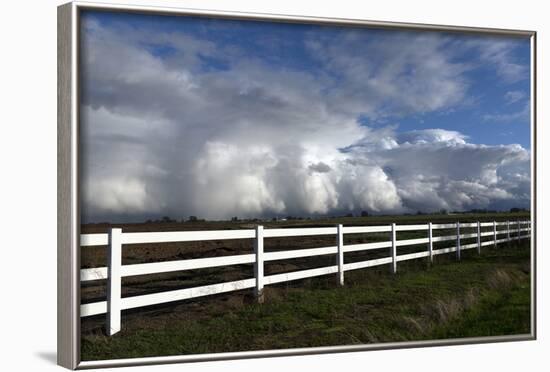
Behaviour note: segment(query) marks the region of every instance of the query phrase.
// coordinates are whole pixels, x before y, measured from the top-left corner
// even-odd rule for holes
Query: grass
[[[101,328],[102,318],[83,332],[81,356],[83,360],[93,360],[140,357],[342,345],[500,335],[525,334],[530,332],[530,262],[529,243],[522,243],[484,249],[480,257],[474,250],[464,251],[461,262],[456,262],[453,255],[436,256],[434,266],[423,260],[399,262],[397,275],[389,274],[387,266],[346,272],[345,287],[336,287],[334,277],[315,278],[266,288],[266,302],[260,305],[252,302],[246,293],[210,297],[123,314],[123,330],[112,337],[105,336]]]

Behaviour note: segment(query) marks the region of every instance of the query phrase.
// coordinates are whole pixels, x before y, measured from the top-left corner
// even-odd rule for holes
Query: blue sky
[[[468,81],[468,94],[463,101],[453,106],[431,112],[390,115],[384,120],[398,123],[400,130],[426,129],[438,127],[458,131],[467,135],[472,143],[495,145],[518,143],[525,148],[530,148],[529,113],[524,107],[529,104],[530,88],[529,72],[530,64],[530,42],[528,38],[509,39],[505,41],[511,45],[505,56],[506,62],[521,66],[524,71],[515,78],[507,79],[498,73],[498,62],[488,60],[480,60],[479,51],[472,48],[466,48],[452,56],[454,61],[475,65],[463,75]],[[84,19],[92,19],[116,29],[122,23],[124,28],[147,29],[169,33],[183,33],[214,42],[225,48],[236,47],[249,58],[257,58],[275,69],[305,70],[314,75],[327,73],[322,64],[304,46],[309,35],[314,34],[331,39],[336,39],[342,34],[347,32],[349,28],[299,24],[286,24],[266,22],[223,20],[189,17],[152,16],[133,14],[85,12]],[[458,43],[499,41],[499,37],[448,34],[449,46]],[[228,69],[232,61],[204,56],[201,67],[205,72],[220,69]],[[145,47],[156,57],[169,58],[175,53],[174,48],[168,45],[154,44]],[[362,30],[368,39],[395,33],[387,30]],[[384,125],[361,115],[357,120],[374,125]],[[510,99],[510,92],[516,93],[514,101]],[[405,31],[401,34],[415,34],[410,31]]]
[[[420,209],[507,208],[515,204],[528,205],[530,130],[529,124],[530,44],[528,39],[445,33],[375,29],[86,11],[82,16],[83,92],[85,148],[85,208],[92,217],[132,216],[165,213],[223,218],[232,215],[323,214],[366,209],[376,213],[396,213]],[[478,173],[448,170],[449,163],[433,164],[427,154],[441,152],[441,158],[459,160],[466,150],[481,152],[471,167]],[[407,157],[422,160],[427,169],[417,181],[409,181]],[[178,191],[178,207],[169,206],[162,193]],[[223,174],[195,175],[192,185],[186,176],[200,168]],[[277,174],[296,171],[294,185],[283,182]],[[130,154],[141,160],[143,166],[123,167]],[[363,190],[353,184],[361,178],[369,187]],[[153,124],[171,135],[153,134]],[[228,189],[238,201],[224,201]],[[221,176],[227,182],[223,188],[214,186]],[[108,196],[98,201],[92,197],[99,192]],[[241,164],[244,156],[250,164]],[[212,197],[200,196],[207,191]]]

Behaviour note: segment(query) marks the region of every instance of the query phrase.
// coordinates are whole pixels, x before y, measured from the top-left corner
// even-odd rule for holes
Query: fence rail
[[[344,285],[344,272],[348,271],[389,264],[392,272],[397,272],[397,262],[427,257],[433,263],[433,256],[455,252],[458,260],[463,250],[476,249],[479,254],[482,247],[531,237],[531,221],[499,221],[470,223],[398,225],[370,226],[342,226],[315,228],[284,228],[268,229],[258,226],[254,229],[158,232],[124,232],[119,228],[112,228],[107,234],[81,234],[80,241],[81,247],[98,246],[107,246],[108,267],[85,268],[80,270],[80,281],[85,282],[107,279],[107,301],[80,304],[81,317],[106,314],[107,334],[112,335],[120,331],[121,313],[124,310],[251,288],[261,303],[264,286],[290,281],[326,275],[335,274],[339,285]],[[227,266],[254,263],[254,277],[235,281],[123,298],[121,294],[121,281],[123,277]],[[122,265],[122,246],[131,244],[225,240],[231,239],[254,239],[254,253],[226,256],[136,264]],[[264,262],[335,254],[336,265],[264,276]],[[298,237],[335,235],[335,246],[269,252],[264,252],[264,239],[277,237]],[[389,256],[345,264],[345,253],[380,249],[389,248]],[[389,241],[344,245],[344,235],[378,233],[389,233]],[[398,247],[427,244],[425,251],[397,255]],[[428,237],[397,240],[398,232],[425,231]],[[455,245],[434,250],[433,242],[454,241]],[[433,230],[455,230],[455,235],[433,236]],[[462,239],[475,239],[475,243],[463,244]],[[475,232],[462,233],[461,229],[474,229]],[[492,240],[481,240],[491,235]],[[499,235],[507,235],[499,239]]]

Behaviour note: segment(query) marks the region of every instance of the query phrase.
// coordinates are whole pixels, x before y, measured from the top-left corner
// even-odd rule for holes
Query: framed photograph
[[[535,260],[536,32],[526,31],[214,11],[72,2],[58,7],[58,365],[73,369],[475,343],[530,340],[536,337]]]

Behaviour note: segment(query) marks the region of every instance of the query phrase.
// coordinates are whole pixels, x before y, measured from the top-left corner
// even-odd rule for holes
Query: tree
[[[197,216],[189,216],[189,222],[196,222],[198,220]]]
[[[368,217],[369,215],[367,211],[362,211],[361,213],[361,217]]]

